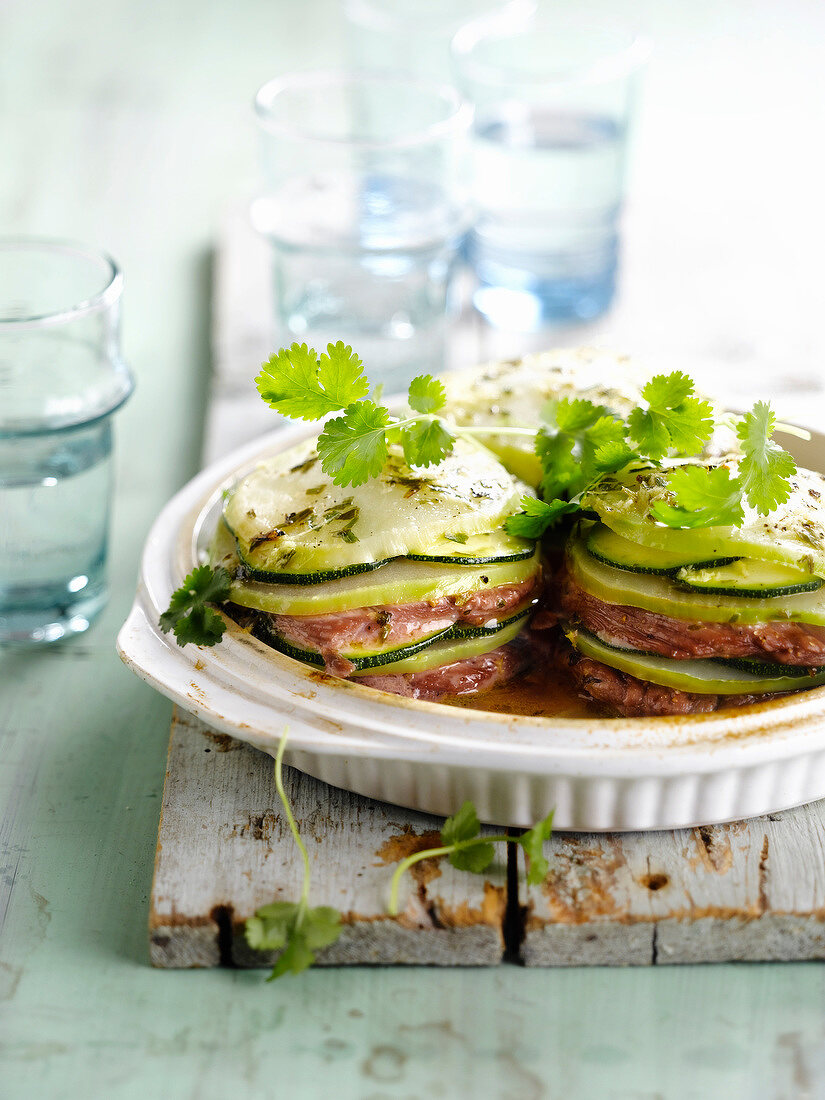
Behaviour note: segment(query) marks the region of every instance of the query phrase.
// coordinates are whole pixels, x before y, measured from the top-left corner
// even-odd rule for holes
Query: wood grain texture
[[[150,914],[150,949],[153,965],[170,968],[215,966],[222,962],[243,966],[271,966],[274,955],[250,951],[243,937],[243,922],[260,906],[274,900],[298,900],[303,866],[284,818],[274,784],[272,759],[238,741],[213,731],[179,709],[173,719]],[[339,940],[319,954],[319,965],[379,963],[446,965],[492,965],[501,961],[504,947],[505,877],[504,853],[484,878],[455,871],[446,861],[421,861],[402,883],[402,911],[395,920],[386,914],[392,871],[400,858],[437,843],[441,820],[376,802],[328,786],[287,767],[284,784],[312,863],[312,905],[330,905],[341,911],[344,929]]]
[[[554,836],[550,869],[542,886],[522,890],[526,926],[520,955],[527,966],[594,965],[629,965],[825,958],[825,801],[746,822],[662,833]]]

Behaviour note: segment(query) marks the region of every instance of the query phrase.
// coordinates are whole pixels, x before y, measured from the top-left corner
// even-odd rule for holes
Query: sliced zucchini
[[[676,529],[665,526],[652,519],[651,508],[657,500],[672,504],[666,482],[669,473],[679,465],[696,465],[692,463],[671,463],[664,467],[648,468],[631,467],[617,475],[607,475],[584,495],[583,507],[596,512],[605,525],[632,542],[656,548],[695,556],[695,560],[723,555],[779,562],[804,570],[817,576],[825,576],[825,476],[801,468],[789,479],[792,489],[790,498],[767,516],[761,516],[748,506],[741,527],[716,527]],[[733,476],[738,472],[738,462],[735,456],[724,461]]]
[[[527,560],[472,566],[453,565],[397,559],[378,570],[311,585],[276,585],[241,579],[232,582],[230,600],[238,605],[276,614],[308,616],[371,606],[390,606],[449,596],[461,597],[505,585],[521,583],[537,573],[540,567],[538,550]]]
[[[410,553],[406,556],[412,560],[438,562],[453,564],[472,565],[521,560],[531,558],[535,551],[535,541],[508,534],[502,527],[494,531],[471,536],[447,534],[440,537],[425,551]]]
[[[787,665],[776,662],[757,661],[745,658],[713,658],[714,662],[726,666],[756,675],[776,677],[783,676],[791,676],[799,678],[811,676],[825,670],[815,666],[805,666]]]
[[[737,559],[710,553],[698,560],[695,554],[674,552],[632,542],[598,522],[593,525],[585,536],[586,549],[598,560],[617,568],[633,572],[657,575],[674,575],[684,566],[698,567],[727,565]]]
[[[574,648],[584,655],[641,680],[687,692],[702,694],[763,694],[799,690],[803,685],[797,671],[775,675],[758,669],[750,671],[728,666],[718,661],[705,659],[679,660],[644,654],[611,646],[583,630],[568,630],[567,636]],[[804,688],[813,687],[825,683],[825,669],[805,679]]]
[[[353,664],[357,671],[367,671],[410,657],[448,635],[450,631],[449,627],[403,646],[369,651],[362,649],[355,649],[344,652],[342,656]],[[324,667],[324,658],[318,651],[305,649],[296,645],[277,632],[266,619],[261,619],[257,626],[258,636],[270,646],[299,661],[318,667]]]
[[[567,560],[574,579],[585,591],[604,602],[640,608],[678,619],[699,621],[753,623],[790,620],[825,626],[825,590],[773,597],[735,596],[677,588],[668,577],[634,573],[615,568],[597,560],[588,552],[582,537],[574,534],[567,543]]]
[[[403,659],[387,663],[381,666],[381,674],[406,674],[428,670],[489,652],[513,640],[521,632],[523,625],[523,617],[493,633],[469,638],[451,637],[440,640]],[[367,670],[359,670],[354,676],[367,674]]]
[[[742,598],[762,599],[815,591],[823,586],[823,581],[805,570],[775,562],[757,561],[753,559],[739,559],[734,562],[707,567],[693,566],[680,569],[673,578],[674,584],[689,590]]]
[[[489,450],[464,436],[456,441],[453,452],[435,467],[409,468],[399,448],[393,448],[380,476],[358,486],[337,487],[322,471],[313,440],[307,441],[260,464],[236,485],[224,505],[224,520],[236,538],[243,563],[258,579],[295,584],[294,575],[314,575],[312,583],[323,578],[371,568],[405,554],[426,552],[446,534],[470,537],[497,529],[508,514],[518,510],[519,486]]]
[[[524,606],[514,613],[510,614],[505,618],[494,622],[488,625],[455,624],[450,631],[450,637],[459,638],[490,637],[496,634],[505,627],[517,622],[525,622],[536,601],[532,601],[528,606]]]

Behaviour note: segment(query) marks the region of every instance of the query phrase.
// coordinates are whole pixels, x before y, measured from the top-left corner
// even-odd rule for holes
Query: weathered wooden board
[[[441,823],[437,819],[365,800],[290,771],[287,787],[309,846],[313,870],[312,903],[333,905],[344,912],[345,932],[320,958],[322,965],[380,962],[491,965],[518,956],[526,966],[635,965],[704,961],[825,958],[825,803],[748,822],[672,833],[556,836],[547,847],[551,869],[542,887],[526,888],[519,855],[510,850],[509,897],[503,856],[486,881],[439,865],[422,864],[408,886],[406,909],[396,921],[386,917],[386,904],[394,860],[433,838]],[[178,711],[173,723],[150,917],[151,957],[156,966],[270,965],[271,960],[248,951],[241,934],[242,922],[258,906],[276,898],[297,899],[301,883],[299,858],[280,814],[269,757],[203,726],[199,721]],[[268,255],[237,210],[229,214],[217,259],[214,329],[215,371],[204,445],[205,462],[274,425],[273,415],[256,396],[251,380],[272,339],[261,319],[268,316]],[[457,360],[472,355],[474,333],[465,331],[450,356]],[[498,349],[476,342],[475,354],[495,354]]]
[[[541,886],[520,891],[526,925],[520,955],[529,966],[592,965],[634,965],[745,960],[791,960],[825,958],[825,801],[746,822],[651,834],[560,835],[553,838],[550,872]]]
[[[275,787],[271,758],[225,735],[212,732],[196,718],[176,710],[171,735],[150,914],[150,948],[153,965],[164,967],[216,966],[222,963],[244,966],[272,965],[272,956],[250,951],[243,937],[243,922],[260,906],[275,900],[297,901],[302,886],[302,864],[282,812]],[[457,872],[446,862],[422,861],[411,870],[402,886],[402,911],[396,919],[386,915],[391,876],[399,859],[438,842],[440,820],[365,799],[318,782],[292,769],[285,769],[285,787],[312,865],[311,905],[331,905],[342,912],[344,929],[339,941],[319,954],[319,964],[408,963],[443,965],[492,965],[501,961],[504,949],[506,855],[484,878]]]

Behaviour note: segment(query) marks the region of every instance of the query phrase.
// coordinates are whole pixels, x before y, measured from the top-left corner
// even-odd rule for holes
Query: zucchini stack
[[[408,467],[400,450],[392,449],[381,475],[359,486],[338,487],[323,473],[313,439],[259,465],[228,492],[211,553],[212,564],[227,567],[234,578],[230,599],[263,642],[306,664],[403,694],[427,698],[489,686],[524,667],[528,649],[521,634],[540,589],[540,561],[534,542],[508,535],[501,524],[516,509],[523,489],[485,447],[462,438],[442,464],[426,469]]]
[[[825,514],[822,506],[825,478],[802,469],[792,478],[791,499],[766,517],[748,511],[741,527],[667,528],[650,518],[653,501],[665,498],[667,469],[635,469],[602,480],[584,502],[599,521],[581,521],[568,540],[560,597],[569,649],[565,658],[584,691],[620,714],[660,714],[701,712],[825,683]]]

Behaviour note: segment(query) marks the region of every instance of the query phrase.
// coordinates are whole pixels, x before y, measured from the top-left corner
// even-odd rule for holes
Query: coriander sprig
[[[299,832],[283,782],[283,758],[289,731],[285,729],[278,746],[274,768],[276,789],[284,811],[290,831],[301,855],[303,866],[303,875],[300,899],[297,903],[280,901],[261,907],[245,922],[245,936],[248,944],[253,950],[266,951],[281,950],[268,980],[272,981],[289,972],[298,973],[310,967],[316,959],[316,951],[332,944],[339,938],[342,929],[340,911],[328,906],[309,907],[311,871],[308,853]]]
[[[168,609],[160,615],[161,630],[165,633],[173,631],[179,645],[183,646],[190,642],[198,645],[211,646],[219,642],[226,628],[226,624],[219,614],[207,605],[223,603],[230,598],[231,576],[224,567],[213,568],[206,564],[193,569],[178,589],[173,592]]]
[[[326,353],[318,355],[315,350],[297,343],[276,353],[264,364],[255,382],[262,398],[276,411],[292,419],[317,420],[337,411],[340,415],[326,421],[317,441],[322,470],[339,486],[357,486],[379,475],[385,463],[390,445],[401,445],[408,465],[425,467],[438,464],[452,451],[457,436],[491,433],[535,436],[531,428],[466,428],[447,423],[439,414],[446,405],[446,393],[442,383],[428,374],[413,378],[408,389],[409,416],[397,417],[379,402],[380,388],[371,390],[360,360],[350,347],[340,342],[328,345]]]
[[[402,878],[411,867],[422,860],[447,856],[451,864],[460,870],[483,874],[495,857],[495,843],[513,843],[521,846],[527,857],[528,867],[526,880],[529,885],[539,885],[548,873],[548,862],[543,853],[543,842],[552,835],[553,811],[530,829],[519,835],[500,834],[490,836],[481,834],[481,825],[473,802],[466,801],[456,814],[446,819],[440,834],[441,845],[416,852],[402,860],[394,872],[391,884],[388,912],[390,916],[397,916],[399,911],[399,891]]]
[[[544,407],[544,425],[538,430],[535,449],[543,467],[542,500],[523,497],[521,512],[505,521],[509,533],[535,539],[581,508],[588,493],[604,476],[638,464],[640,469],[660,465],[664,458],[696,458],[709,441],[715,427],[711,403],[694,396],[694,382],[682,372],[654,376],[640,391],[644,405],[633,409],[624,421],[586,399],[561,399]],[[735,427],[741,449],[735,475],[726,467],[683,466],[672,471],[666,480],[670,500],[654,502],[652,516],[665,526],[684,528],[742,524],[745,503],[764,516],[790,497],[790,478],[797,468],[792,457],[772,440],[772,433],[789,427],[777,424],[769,403],[757,401],[752,410],[741,417],[725,414],[719,422]]]
[[[309,907],[311,868],[308,852],[300,834],[283,782],[283,759],[288,737],[286,728],[279,741],[274,768],[276,789],[292,836],[301,856],[303,867],[301,896],[298,902],[279,901],[260,907],[245,923],[245,937],[250,948],[257,951],[281,951],[267,980],[274,980],[288,973],[299,973],[315,963],[317,951],[334,943],[342,932],[341,913],[330,906]],[[538,885],[543,881],[549,869],[547,860],[543,853],[543,844],[552,834],[553,812],[530,829],[517,836],[505,835],[481,836],[481,825],[474,804],[467,800],[455,815],[446,819],[440,834],[441,846],[420,851],[400,862],[392,877],[388,913],[392,917],[398,916],[399,886],[405,872],[418,861],[446,855],[456,869],[482,874],[494,859],[496,842],[519,844],[524,851],[527,861],[527,884]]]

